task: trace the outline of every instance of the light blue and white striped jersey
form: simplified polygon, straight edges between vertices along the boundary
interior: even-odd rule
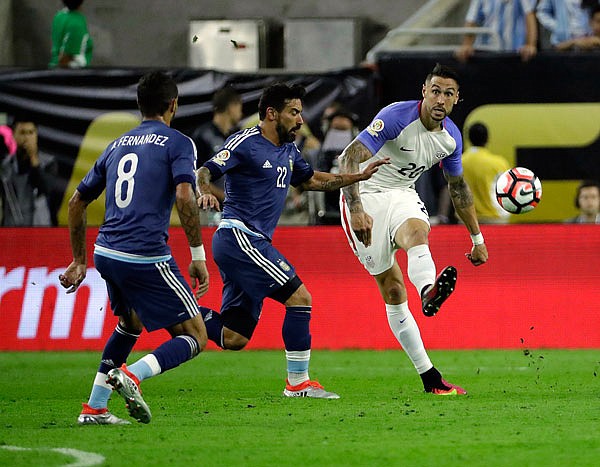
[[[536,15],[540,23],[551,33],[550,40],[552,45],[579,37],[581,37],[591,34],[588,15],[585,10],[581,7],[581,0],[541,0],[536,9]]]
[[[488,27],[498,32],[502,51],[518,51],[526,42],[526,15],[534,11],[537,0],[472,0],[467,13],[466,18],[466,22],[473,23],[481,27]],[[476,40],[474,46],[491,44],[489,35],[479,35]]]

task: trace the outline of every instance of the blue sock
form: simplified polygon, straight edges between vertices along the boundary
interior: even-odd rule
[[[223,325],[220,313],[211,309],[204,307],[200,306],[199,309],[202,315],[207,332],[207,335],[210,340],[216,343],[219,347],[224,348],[223,341]]]
[[[120,367],[126,360],[140,335],[127,332],[118,324],[113,333],[105,345],[100,363],[89,398],[88,403],[90,407],[99,409],[107,407],[108,401],[112,393],[112,389],[105,381],[106,375],[111,369]]]
[[[196,339],[192,336],[183,334],[175,337],[164,343],[152,352],[160,366],[161,372],[164,372],[177,366],[197,356],[200,352],[200,348]],[[138,376],[132,368],[131,366],[129,370]]]
[[[140,334],[134,334],[128,332],[118,324],[113,333],[105,345],[99,367],[98,372],[106,374],[113,368],[118,368],[124,363],[131,352]]]
[[[293,386],[309,379],[308,371],[310,358],[311,338],[309,326],[312,306],[295,306],[293,307],[287,307],[282,330],[282,334],[286,351],[288,382]]]
[[[309,326],[312,306],[291,306],[286,308],[286,313],[283,324],[282,331],[282,335],[286,350],[291,351],[303,351],[311,349],[311,338]]]

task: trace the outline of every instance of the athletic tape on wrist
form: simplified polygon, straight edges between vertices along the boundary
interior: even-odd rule
[[[204,246],[202,245],[194,247],[190,246],[191,255],[193,261],[201,260],[202,261],[206,261],[206,255],[205,253]]]
[[[472,234],[470,235],[473,245],[474,246],[481,245],[484,243],[484,239],[482,234],[481,232],[477,234]]]

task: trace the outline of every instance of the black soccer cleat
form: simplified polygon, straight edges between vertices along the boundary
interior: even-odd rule
[[[449,297],[454,290],[457,279],[457,271],[455,267],[451,266],[447,266],[437,277],[434,284],[425,289],[422,294],[422,310],[425,316],[431,317],[435,315],[439,310],[444,301]]]

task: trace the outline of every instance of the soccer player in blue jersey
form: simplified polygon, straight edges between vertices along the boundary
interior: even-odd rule
[[[387,159],[383,158],[368,165],[359,173],[336,174],[314,171],[302,157],[294,141],[302,125],[302,101],[305,91],[302,86],[276,83],[264,89],[259,102],[259,125],[239,132],[228,138],[220,151],[198,170],[199,204],[204,208],[218,208],[217,200],[210,192],[209,182],[225,175],[225,198],[222,219],[213,237],[213,254],[224,283],[221,312],[203,310],[208,337],[224,349],[239,350],[245,347],[252,335],[260,317],[263,301],[267,297],[284,304],[286,309],[282,332],[287,362],[287,381],[283,394],[288,397],[339,398],[337,394],[327,391],[317,382],[309,379],[309,365],[311,346],[311,337],[309,329],[312,307],[311,295],[287,259],[270,243],[273,233],[284,207],[286,195],[290,185],[300,187],[304,190],[331,191],[371,177]]]
[[[476,266],[486,263],[488,254],[475,212],[472,194],[464,179],[461,161],[462,140],[460,131],[448,117],[459,98],[459,80],[457,74],[450,68],[437,64],[427,77],[422,88],[422,100],[392,103],[380,111],[371,123],[343,152],[340,163],[341,171],[354,171],[375,160],[389,157],[391,164],[385,165],[369,180],[343,188],[341,199],[342,223],[352,249],[362,264],[374,278],[384,299],[389,326],[420,375],[426,392],[441,395],[466,394],[465,390],[444,380],[427,355],[417,324],[409,309],[403,276],[395,257],[397,249],[406,250],[408,259],[408,277],[422,297],[422,311],[427,317],[436,314],[442,304],[454,290],[458,271],[452,266],[447,266],[436,278],[436,269],[428,244],[430,227],[428,214],[415,189],[415,182],[424,171],[440,163],[448,183],[449,193],[457,213],[471,235],[473,246],[467,257]]]
[[[119,320],[115,330],[105,346],[89,399],[78,418],[81,425],[130,423],[115,416],[108,411],[107,404],[113,388],[125,399],[130,415],[140,422],[150,423],[151,413],[141,394],[140,381],[171,369],[197,356],[204,348],[207,341],[206,330],[192,291],[180,272],[167,244],[170,215],[174,202],[190,246],[192,260],[188,269],[198,298],[208,290],[209,276],[207,271],[195,190],[195,146],[192,140],[169,126],[178,108],[178,89],[172,78],[163,72],[152,72],[141,77],[137,89],[138,106],[144,119],[140,125],[112,142],[100,156],[78,187],[69,202],[68,218],[73,260],[59,280],[68,293],[75,292],[86,276],[87,258],[85,239],[87,206],[106,189],[105,220],[99,231],[94,248],[94,264],[106,282],[112,310]],[[144,326],[148,332],[166,328],[172,338],[128,367],[124,364]]]

